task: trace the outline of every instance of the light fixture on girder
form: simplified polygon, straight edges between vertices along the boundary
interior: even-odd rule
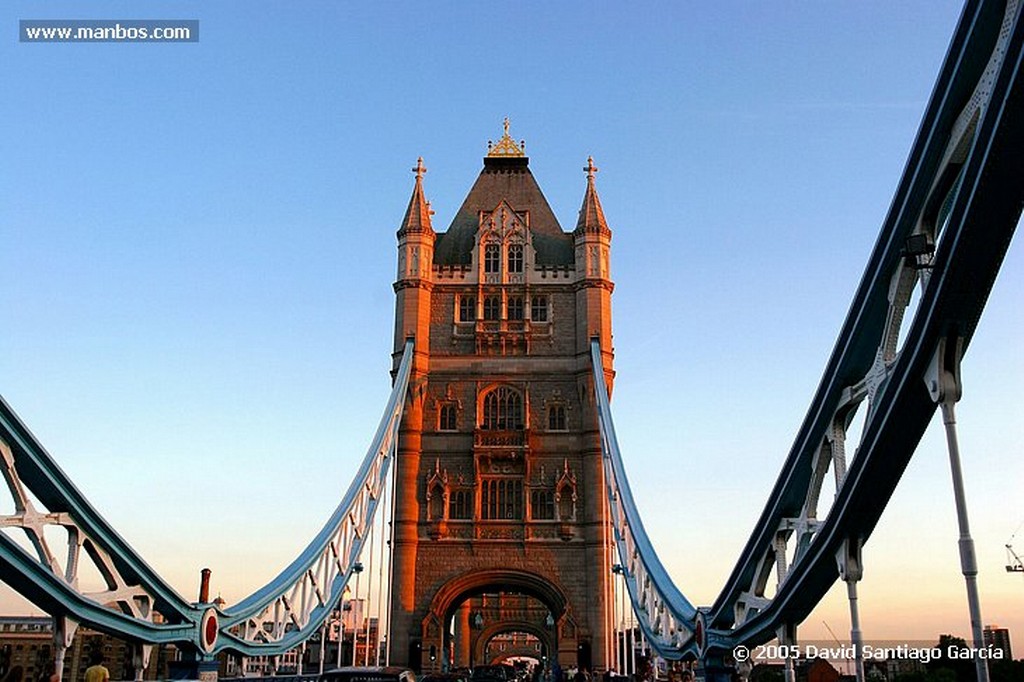
[[[903,255],[906,260],[915,270],[930,269],[933,267],[931,263],[931,256],[935,250],[935,245],[931,242],[926,234],[920,233],[915,233],[906,238],[904,245]]]

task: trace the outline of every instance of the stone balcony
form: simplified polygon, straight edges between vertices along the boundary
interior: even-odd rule
[[[527,436],[526,431],[522,429],[514,430],[492,430],[476,429],[474,433],[474,446],[477,448],[521,448],[525,446],[527,442]]]

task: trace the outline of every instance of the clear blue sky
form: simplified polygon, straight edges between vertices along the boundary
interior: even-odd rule
[[[364,452],[388,392],[397,229],[411,190],[416,156],[424,156],[436,228],[444,230],[479,171],[487,140],[497,138],[506,115],[563,227],[571,229],[582,198],[587,155],[599,165],[598,187],[613,235],[617,426],[633,484],[653,538],[682,590],[698,605],[713,601],[757,517],[808,405],[899,177],[960,9],[951,2],[777,2],[653,3],[577,2],[201,3],[155,2],[7,2],[0,6],[0,314],[0,390],[102,514],[184,595],[193,595],[200,567],[211,566],[215,590],[233,602],[257,588],[298,552],[332,510]],[[1007,257],[964,368],[966,389],[960,412],[966,476],[979,557],[985,621],[1008,625],[1024,643],[1024,580],[1004,573],[1004,544],[1024,518],[1024,421],[1021,407],[1024,258],[1017,242]],[[938,632],[969,633],[944,442],[930,431],[866,550],[862,608],[866,637],[930,638]],[[198,18],[202,33],[198,44],[23,44],[16,41],[18,18]],[[821,621],[848,632],[845,603],[834,595],[806,622],[805,636],[827,638]]]

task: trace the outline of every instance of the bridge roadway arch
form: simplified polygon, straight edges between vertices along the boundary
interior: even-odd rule
[[[430,668],[440,668],[446,651],[454,655],[451,665],[473,665],[491,662],[485,659],[487,643],[496,636],[511,632],[525,632],[539,638],[549,656],[555,653],[560,661],[576,661],[578,629],[566,592],[549,577],[522,569],[477,569],[464,572],[448,580],[435,593],[426,616],[422,620],[421,640],[425,659],[429,661],[429,651],[438,652]],[[513,609],[503,615],[503,607],[485,606],[475,599],[491,594],[506,595],[523,595],[539,602],[542,609]],[[480,623],[472,623],[473,617],[479,617]],[[454,641],[451,633],[454,628]]]
[[[472,643],[472,660],[488,664],[495,664],[502,663],[511,658],[518,657],[534,658],[539,660],[552,650],[553,638],[549,630],[532,622],[521,620],[509,620],[496,623],[482,630]],[[488,656],[488,646],[495,637],[511,633],[526,633],[534,636],[541,642],[542,648],[541,652],[525,646],[512,647],[501,651],[495,655]]]

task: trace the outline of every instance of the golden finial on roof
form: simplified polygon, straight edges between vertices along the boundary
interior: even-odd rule
[[[518,144],[512,139],[509,133],[510,123],[510,119],[506,116],[503,122],[504,133],[501,139],[496,143],[488,142],[488,157],[524,157],[525,153],[523,149],[526,144],[522,141]]]

